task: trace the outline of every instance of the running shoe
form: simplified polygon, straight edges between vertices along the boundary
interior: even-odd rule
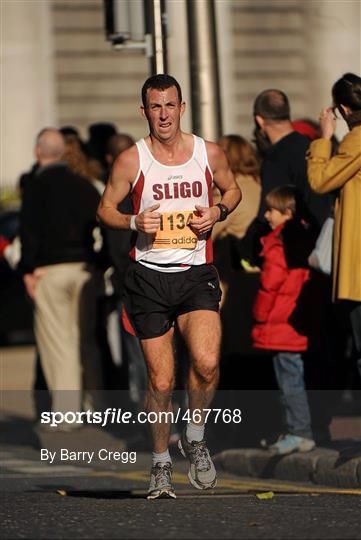
[[[174,490],[171,479],[172,475],[172,464],[169,462],[163,463],[159,462],[152,466],[151,471],[150,484],[148,492],[147,499],[170,498],[176,498]]]
[[[189,442],[186,437],[186,430],[184,429],[178,444],[178,446],[183,456],[189,460],[190,464],[188,475],[189,480],[192,485],[198,489],[210,489],[215,487],[217,483],[217,476],[216,471],[208,450],[204,439],[199,442],[195,441]]]
[[[315,446],[315,441],[311,439],[306,438],[290,434],[287,434],[269,447],[269,450],[273,453],[279,455],[284,455],[289,454],[295,452],[308,452],[312,450]]]

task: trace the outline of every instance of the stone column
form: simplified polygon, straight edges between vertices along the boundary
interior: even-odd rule
[[[1,133],[2,166],[0,179],[3,186],[15,187],[20,174],[29,168],[34,160],[33,152],[35,135],[45,126],[52,126],[56,125],[55,102],[54,56],[51,15],[51,1],[35,0],[6,0],[1,2],[2,33],[1,62],[2,66]]]

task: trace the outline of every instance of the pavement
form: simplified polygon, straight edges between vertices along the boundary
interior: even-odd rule
[[[306,453],[296,453],[286,456],[274,456],[269,451],[258,448],[228,448],[217,453],[214,458],[218,469],[230,474],[253,478],[295,482],[310,482],[316,485],[343,488],[361,488],[361,415],[353,415],[334,418],[331,424],[332,441],[325,446],[317,446],[313,451]],[[36,449],[38,453],[41,448],[56,450],[63,447],[75,451],[86,448],[96,452],[101,448],[121,451],[132,450],[132,444],[123,439],[121,431],[114,433],[89,426],[71,433],[50,433],[40,429],[34,422],[30,392],[32,381],[34,350],[31,346],[7,349],[0,349],[2,389],[2,439],[0,447],[4,456],[4,462],[21,457],[26,459],[27,452]],[[47,465],[39,460],[39,466]],[[97,461],[91,464],[97,468]]]

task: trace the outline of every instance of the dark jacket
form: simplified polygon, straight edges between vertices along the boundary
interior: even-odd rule
[[[270,148],[265,156],[261,166],[261,184],[262,188],[261,199],[261,203],[258,215],[259,220],[263,220],[265,211],[265,197],[269,191],[278,186],[288,184],[294,185],[302,196],[309,211],[320,227],[330,214],[331,200],[328,195],[320,195],[313,192],[308,184],[306,154],[310,144],[309,138],[304,136],[297,132],[293,131],[281,139]]]
[[[261,166],[261,202],[258,215],[249,227],[244,238],[238,244],[239,259],[248,259],[253,265],[259,265],[260,261],[258,255],[261,249],[260,238],[270,230],[264,219],[265,208],[265,196],[275,187],[288,184],[294,185],[303,198],[305,219],[320,229],[326,218],[330,216],[332,199],[330,195],[320,195],[312,191],[308,183],[306,155],[310,142],[308,138],[294,131],[281,139],[267,150]]]
[[[263,250],[261,254],[264,258],[262,267],[260,288],[255,301],[253,312],[255,323],[252,333],[255,348],[282,351],[305,351],[308,347],[309,336],[307,320],[309,314],[310,304],[306,302],[304,293],[310,280],[311,273],[307,266],[307,258],[312,248],[314,241],[314,235],[310,233],[306,226],[299,222],[292,220],[278,227],[266,236],[262,238]]]
[[[39,169],[36,175],[24,190],[21,217],[20,233],[22,246],[22,257],[20,265],[21,272],[27,273],[40,266],[70,262],[91,262],[93,258],[93,230],[96,225],[96,212],[101,197],[90,181],[69,170],[64,163],[59,162]]]

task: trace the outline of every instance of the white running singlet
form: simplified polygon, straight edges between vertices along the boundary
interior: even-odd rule
[[[195,211],[195,205],[209,207],[213,206],[212,188],[213,176],[208,162],[205,143],[203,139],[193,135],[194,145],[192,157],[184,164],[172,166],[165,165],[155,160],[143,138],[136,143],[138,151],[140,167],[135,181],[132,186],[131,195],[135,215],[159,202],[160,206],[157,211],[162,213],[161,229],[162,233],[161,239],[155,241],[154,235],[141,232],[134,233],[133,240],[133,246],[130,252],[130,258],[150,268],[164,272],[172,272],[186,270],[191,266],[211,263],[213,259],[211,232],[204,234],[197,239],[186,223],[190,213]]]

